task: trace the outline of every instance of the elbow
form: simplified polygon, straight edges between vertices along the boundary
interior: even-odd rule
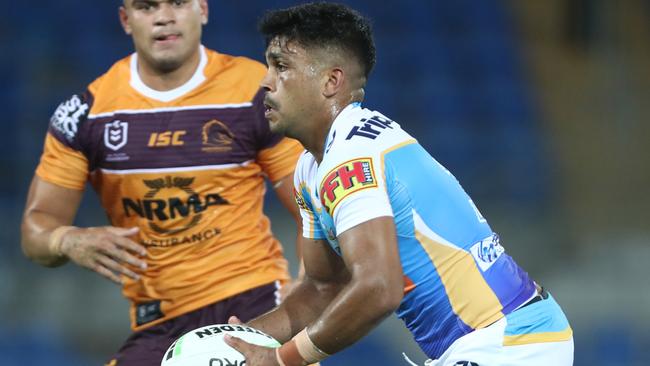
[[[385,278],[378,278],[374,280],[364,281],[366,283],[362,285],[366,299],[372,301],[372,306],[378,317],[384,318],[390,315],[397,310],[401,303],[403,298],[403,289],[400,282],[390,281]]]
[[[390,289],[386,289],[384,299],[382,302],[382,308],[387,316],[393,313],[397,310],[401,303],[403,299],[403,290],[402,286],[398,286]]]

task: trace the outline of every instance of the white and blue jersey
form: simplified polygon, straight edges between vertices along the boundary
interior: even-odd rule
[[[320,166],[309,152],[305,152],[299,160],[295,173],[295,194],[303,220],[303,235],[309,238],[327,240],[335,252],[342,254],[336,236],[349,229],[371,219],[384,216],[394,216],[399,251],[404,277],[405,294],[397,312],[423,351],[431,358],[437,358],[456,340],[464,335],[497,322],[536,295],[535,284],[504,250],[495,234],[472,201],[452,174],[427,153],[420,144],[396,123],[378,112],[366,109],[355,103],[346,107],[333,122],[327,137],[323,159]]]

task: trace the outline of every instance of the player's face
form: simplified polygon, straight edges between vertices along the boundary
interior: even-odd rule
[[[120,10],[120,19],[126,32],[132,36],[136,51],[152,68],[164,72],[168,72],[178,69],[196,53],[200,42],[202,27],[207,21],[208,9],[207,0],[126,0]]]
[[[269,44],[266,53],[268,71],[262,82],[262,86],[266,91],[265,101],[266,111],[265,116],[269,121],[271,130],[299,140],[311,133],[316,128],[314,116],[318,116],[319,112],[323,107],[323,100],[321,91],[322,77],[318,63],[313,60],[306,49],[294,42],[285,42],[277,38]]]

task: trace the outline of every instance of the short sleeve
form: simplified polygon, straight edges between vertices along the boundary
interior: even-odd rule
[[[375,218],[385,216],[393,216],[392,210],[387,191],[384,173],[381,159],[377,159],[367,156],[361,156],[343,160],[346,162],[336,166],[325,174],[320,186],[321,199],[327,211],[333,219],[337,234],[338,235],[355,226]]]
[[[284,138],[274,145],[274,146],[260,151],[257,156],[257,161],[272,182],[277,181],[287,176],[293,172],[300,155],[304,150],[301,144],[297,140],[286,138]]]
[[[81,130],[85,125],[92,102],[92,95],[87,92],[79,95],[74,95],[59,105],[51,117],[48,132],[45,140],[43,153],[36,171],[36,175],[48,182],[70,189],[83,190],[88,177],[88,160],[82,151]]]
[[[294,175],[294,198],[299,209],[302,220],[302,225],[303,237],[318,240],[324,240],[326,237],[318,218],[315,214],[312,199],[313,195],[309,188],[308,180],[306,175],[305,168],[306,154],[303,154],[297,164]]]
[[[40,162],[36,170],[36,175],[43,180],[53,184],[67,188],[78,190],[83,190],[88,177],[88,159],[80,152],[72,149],[64,145],[50,133],[48,133],[45,140],[44,149]]]

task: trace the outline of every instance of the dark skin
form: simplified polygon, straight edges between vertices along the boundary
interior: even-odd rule
[[[138,232],[138,227],[122,228],[108,226],[72,229],[62,237],[61,253],[53,253],[48,245],[50,236],[57,227],[72,225],[83,195],[83,191],[58,186],[47,182],[35,175],[32,180],[21,227],[21,242],[23,251],[27,257],[44,266],[56,267],[71,261],[116,283],[122,283],[122,275],[137,281],[147,267],[145,259],[146,248],[132,239]],[[199,49],[202,25],[206,24],[208,19],[208,5],[206,0],[125,0],[119,10],[119,18],[124,30],[133,40],[138,56],[138,72],[142,80],[150,87],[157,90],[170,90],[182,85],[192,77],[199,63]],[[299,213],[293,201],[292,174],[273,183],[279,199],[299,223]]]
[[[358,341],[398,307],[403,297],[403,278],[393,217],[380,217],[365,222],[339,234],[338,239],[342,252],[341,258],[322,240],[304,239],[303,252],[305,275],[292,292],[276,309],[248,323],[252,327],[262,330],[284,343],[306,327],[309,337],[318,348],[329,354],[335,353]],[[267,90],[267,95],[273,102],[273,111],[267,114],[273,127],[284,130],[300,141],[318,160],[322,160],[325,136],[338,113],[364,93],[358,89],[365,81],[359,81],[358,65],[351,58],[320,50],[308,49],[298,44],[277,39],[270,44],[267,54],[269,70],[262,86]],[[278,366],[274,350],[253,345],[232,337],[227,337],[226,342],[245,355],[249,366]],[[302,103],[300,107],[291,106],[297,102]],[[231,318],[231,322],[238,322],[237,318]],[[309,112],[303,114],[300,108]]]
[[[50,235],[55,228],[72,224],[83,195],[83,191],[61,187],[47,182],[34,175],[29,192],[21,228],[22,232],[21,243],[25,256],[46,267],[57,267],[71,261],[82,267],[89,269],[118,284],[122,283],[121,275],[135,280],[139,279],[141,271],[146,270],[145,247],[131,239],[138,232],[138,228],[120,228],[111,226],[76,228],[66,233],[62,239],[61,256],[51,252],[48,244]],[[275,183],[275,191],[279,199],[295,218],[299,215],[293,201],[292,181],[293,177],[289,175]]]

